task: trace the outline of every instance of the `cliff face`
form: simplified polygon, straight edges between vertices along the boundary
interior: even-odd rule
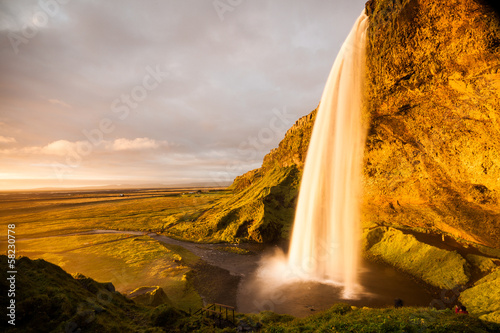
[[[500,172],[500,28],[498,14],[483,1],[406,0],[402,1],[372,0],[365,6],[371,22],[368,31],[367,56],[366,109],[371,121],[365,152],[364,180],[365,184],[364,221],[424,228],[496,247],[500,247],[499,208]]]

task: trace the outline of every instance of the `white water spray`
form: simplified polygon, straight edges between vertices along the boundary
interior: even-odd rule
[[[356,22],[340,51],[335,61],[324,90],[318,111],[307,155],[300,191],[288,258],[288,268],[294,277],[304,280],[315,280],[343,284],[345,298],[352,298],[356,296],[359,246],[359,204],[363,154],[366,132],[363,125],[361,113],[364,76],[365,33],[368,22],[367,16],[363,12]]]

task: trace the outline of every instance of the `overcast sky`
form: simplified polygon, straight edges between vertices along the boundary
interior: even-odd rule
[[[293,123],[316,107],[331,67],[343,41],[364,7],[365,0],[316,0],[312,1],[280,0],[172,0],[156,1],[106,0],[68,0],[14,1],[0,0],[0,189],[51,186],[61,187],[102,184],[231,182],[234,177],[261,165],[263,156],[276,146]]]

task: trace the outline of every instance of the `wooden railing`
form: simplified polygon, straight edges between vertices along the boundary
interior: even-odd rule
[[[205,315],[210,318],[214,319],[219,326],[221,326],[224,320],[234,325],[235,325],[235,309],[234,307],[216,303],[214,303],[204,308],[202,308],[195,312],[194,315],[198,314]]]

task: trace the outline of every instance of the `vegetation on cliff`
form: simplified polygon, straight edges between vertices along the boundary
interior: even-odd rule
[[[237,242],[244,240],[258,242],[271,242],[281,238],[290,226],[293,219],[295,200],[298,190],[298,171],[295,166],[285,168],[276,168],[266,173],[263,177],[253,181],[251,185],[235,193],[230,197],[221,201],[194,221],[179,223],[166,231],[169,235],[200,242]]]
[[[119,293],[115,292],[113,285],[98,283],[81,275],[74,278],[59,267],[42,260],[32,260],[24,257],[17,260],[16,268],[21,274],[16,274],[16,326],[11,326],[4,320],[0,323],[7,332],[76,332],[79,328],[92,332],[128,331],[139,330],[150,322],[146,309],[137,305]],[[2,290],[6,290],[6,280],[2,279]],[[4,303],[8,298],[2,297],[2,308],[6,308]],[[1,262],[7,262],[6,256],[0,256]]]

